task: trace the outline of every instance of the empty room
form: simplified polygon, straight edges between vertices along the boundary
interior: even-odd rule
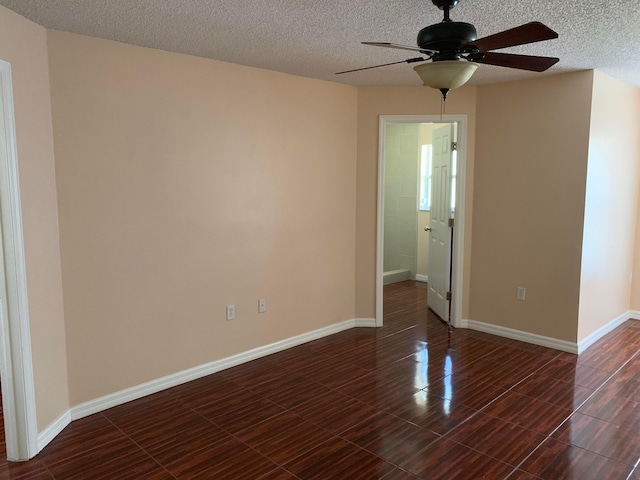
[[[640,97],[640,52],[628,46],[640,36],[640,6],[621,1],[603,7],[575,0],[514,6],[493,0],[413,0],[403,3],[367,2],[144,1],[0,0],[0,279],[0,379],[2,387],[0,478],[15,479],[508,479],[640,479]]]

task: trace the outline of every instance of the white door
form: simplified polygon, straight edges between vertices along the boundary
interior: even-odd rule
[[[453,125],[449,124],[432,131],[432,182],[429,251],[428,307],[445,321],[449,322],[449,300],[447,296],[450,287],[451,269],[451,253],[452,233],[449,221],[452,217],[451,212],[451,181]]]

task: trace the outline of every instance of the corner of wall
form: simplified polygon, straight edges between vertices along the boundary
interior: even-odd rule
[[[579,340],[587,339],[632,308],[631,301],[634,294],[632,279],[635,268],[636,254],[640,167],[640,152],[637,133],[640,129],[640,111],[637,105],[629,101],[640,90],[599,71],[592,71],[592,88],[583,234],[580,286],[580,301],[578,335]],[[610,248],[610,240],[615,238],[616,248]]]
[[[578,72],[498,84],[484,85],[478,88],[476,150],[473,192],[474,198],[469,316],[481,322],[569,342],[576,342],[577,332],[583,209],[589,133],[590,102],[593,72]],[[517,287],[527,288],[527,300],[523,302],[516,299]]]
[[[51,111],[51,97],[46,29],[5,8],[0,6],[0,57],[11,64],[12,70],[17,150],[20,174],[20,186],[30,325],[38,430],[42,431],[69,408],[64,310],[63,306],[54,154]]]

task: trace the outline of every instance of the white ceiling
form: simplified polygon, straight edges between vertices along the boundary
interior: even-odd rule
[[[1,4],[45,27],[170,51],[188,54],[353,85],[421,85],[411,65],[404,64],[337,76],[334,72],[402,60],[415,56],[410,52],[360,45],[361,40],[415,45],[417,32],[423,27],[441,21],[442,13],[428,0],[261,0],[0,0]],[[580,69],[597,69],[640,88],[640,0],[533,0],[520,2],[492,0],[462,0],[451,12],[452,19],[475,24],[480,38],[530,21],[541,21],[559,33],[559,39],[502,50],[508,52],[559,57],[561,61],[544,75]],[[485,65],[481,65],[469,84],[490,83],[525,78],[541,74]]]

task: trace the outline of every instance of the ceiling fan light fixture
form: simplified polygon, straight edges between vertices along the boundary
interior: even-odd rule
[[[448,91],[463,86],[472,76],[478,67],[478,64],[463,60],[452,60],[448,61],[440,61],[425,63],[419,65],[413,68],[423,81],[423,85],[436,89]]]
[[[433,4],[445,12],[442,22],[426,26],[419,31],[417,39],[417,47],[384,42],[362,42],[367,45],[419,52],[423,56],[404,60],[404,63],[424,62],[433,58],[433,63],[424,63],[414,68],[426,86],[440,90],[443,100],[442,107],[449,91],[465,84],[473,75],[479,63],[535,72],[546,71],[558,62],[560,58],[493,52],[497,50],[558,38],[558,33],[540,22],[534,21],[478,39],[476,27],[469,23],[451,20],[449,12],[460,0],[432,0]],[[348,73],[402,63],[401,61],[344,71],[339,73]]]

